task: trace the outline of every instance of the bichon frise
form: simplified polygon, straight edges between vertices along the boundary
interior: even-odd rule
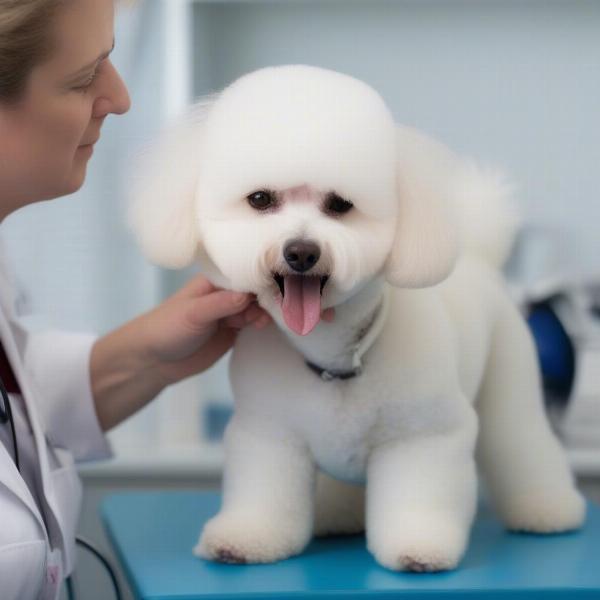
[[[476,459],[498,513],[509,529],[553,533],[580,526],[585,504],[576,489],[564,455],[546,420],[534,347],[526,325],[507,294],[499,269],[508,253],[516,223],[507,201],[508,189],[498,172],[482,169],[411,128],[396,125],[381,97],[364,82],[329,70],[299,65],[262,69],[240,78],[167,135],[136,189],[131,214],[143,251],[156,263],[176,269],[197,260],[213,284],[254,294],[276,322],[264,330],[245,329],[238,338],[230,364],[236,409],[225,435],[226,460],[222,509],[205,527],[195,552],[203,557],[227,562],[260,563],[280,560],[302,552],[313,535],[365,531],[369,550],[381,564],[393,570],[435,571],[455,568],[466,548],[477,499]]]

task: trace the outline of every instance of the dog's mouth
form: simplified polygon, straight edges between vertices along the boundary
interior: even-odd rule
[[[273,277],[280,291],[282,299],[285,297],[285,278],[294,278],[309,279],[307,278],[319,279],[320,287],[319,286],[320,295],[322,295],[325,286],[329,278],[329,275],[287,275],[283,275],[275,273]]]
[[[324,289],[330,275],[314,275],[282,274],[274,273],[273,277],[281,293],[281,307],[285,323],[291,330],[300,335],[306,335],[312,331],[320,321],[321,315],[321,300]]]

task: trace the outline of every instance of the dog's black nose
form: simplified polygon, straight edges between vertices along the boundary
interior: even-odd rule
[[[318,245],[312,241],[298,240],[291,240],[284,248],[283,254],[288,265],[294,270],[302,273],[312,268],[318,261],[320,257],[320,249]]]

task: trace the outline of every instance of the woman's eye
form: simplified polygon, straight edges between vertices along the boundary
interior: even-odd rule
[[[275,197],[273,193],[269,191],[264,190],[260,190],[252,193],[247,196],[247,200],[252,207],[258,210],[264,210],[271,207],[275,204]]]
[[[90,75],[86,80],[79,85],[77,85],[74,89],[78,91],[85,91],[91,86],[95,79],[97,73],[96,71]]]
[[[326,212],[337,214],[343,214],[348,212],[353,208],[353,204],[334,193],[330,193],[326,198],[324,207]]]
[[[106,58],[97,63],[93,71],[87,78],[74,88],[77,91],[86,91],[93,84],[96,79],[103,71],[109,59]]]

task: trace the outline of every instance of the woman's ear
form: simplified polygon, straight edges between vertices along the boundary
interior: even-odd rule
[[[395,237],[385,267],[385,277],[390,284],[398,287],[417,288],[431,286],[445,279],[454,267],[458,254],[458,227],[453,214],[452,200],[456,159],[445,147],[417,131],[407,127],[398,127],[397,136],[397,174],[398,208]]]
[[[130,194],[129,222],[145,255],[154,263],[169,268],[182,268],[192,263],[196,255],[200,241],[195,205],[195,194],[201,160],[200,156],[204,124],[208,111],[215,99],[211,98],[197,105],[164,133],[158,141],[141,156]]]

